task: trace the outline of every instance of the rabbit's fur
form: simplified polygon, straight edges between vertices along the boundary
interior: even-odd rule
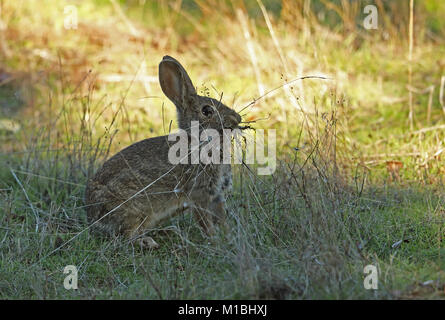
[[[231,188],[231,164],[171,164],[168,158],[169,147],[175,142],[168,141],[168,136],[159,136],[138,142],[124,149],[109,159],[88,183],[85,194],[88,222],[101,230],[114,235],[121,234],[133,239],[137,238],[141,245],[149,247],[157,247],[157,243],[150,237],[144,236],[144,232],[155,226],[162,220],[191,207],[194,211],[198,221],[207,234],[213,231],[215,222],[223,221],[225,213],[225,192]],[[190,141],[191,121],[199,121],[200,130],[210,128],[216,129],[219,133],[225,128],[236,129],[241,121],[240,115],[217,100],[198,95],[187,73],[178,61],[166,55],[159,65],[159,77],[160,85],[164,93],[176,106],[179,129],[186,130]],[[208,106],[212,106],[210,115]]]

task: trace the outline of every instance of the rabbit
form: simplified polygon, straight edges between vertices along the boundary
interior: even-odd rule
[[[194,215],[205,233],[211,236],[217,224],[224,224],[226,195],[230,192],[232,183],[231,164],[170,164],[168,157],[169,148],[172,143],[167,136],[159,136],[137,142],[127,147],[108,159],[87,184],[85,196],[87,219],[91,227],[111,235],[122,235],[146,248],[155,248],[159,247],[156,241],[145,233],[162,221],[189,208],[193,209]],[[178,127],[186,132],[190,140],[191,121],[199,121],[199,130],[211,128],[221,133],[224,129],[238,129],[242,117],[232,109],[213,98],[198,95],[184,67],[176,59],[165,55],[159,65],[159,81],[162,91],[176,107]]]

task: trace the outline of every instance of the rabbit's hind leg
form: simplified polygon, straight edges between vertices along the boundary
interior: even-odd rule
[[[146,234],[148,221],[149,220],[147,215],[144,219],[139,216],[134,216],[133,219],[128,219],[127,222],[131,221],[133,223],[129,223],[125,229],[124,234],[129,240],[132,243],[143,249],[155,249],[159,248],[159,244],[151,237]]]
[[[138,245],[143,249],[158,249],[159,247],[159,245],[152,237],[148,236],[141,236],[134,240],[134,243]]]
[[[160,247],[158,243],[151,237],[145,234],[139,234],[135,232],[130,232],[132,233],[127,233],[126,235],[130,242],[143,249],[157,249]]]

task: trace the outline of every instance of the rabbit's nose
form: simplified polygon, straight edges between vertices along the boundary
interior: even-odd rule
[[[225,127],[232,128],[236,128],[241,121],[241,117],[237,114],[233,115],[229,115],[225,120]]]

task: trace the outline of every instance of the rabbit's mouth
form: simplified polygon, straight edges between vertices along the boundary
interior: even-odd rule
[[[254,130],[256,129],[248,125],[244,126],[236,125],[238,126],[232,127],[225,127],[222,129],[237,130]]]
[[[244,130],[249,130],[247,129],[255,130],[254,128],[248,125],[246,126],[238,126],[237,129]]]
[[[237,125],[235,126],[224,126],[223,129],[228,129],[233,130],[241,128]]]
[[[237,114],[238,115],[234,116],[231,115],[226,118],[223,125],[224,129],[238,129],[241,121],[241,117]]]

